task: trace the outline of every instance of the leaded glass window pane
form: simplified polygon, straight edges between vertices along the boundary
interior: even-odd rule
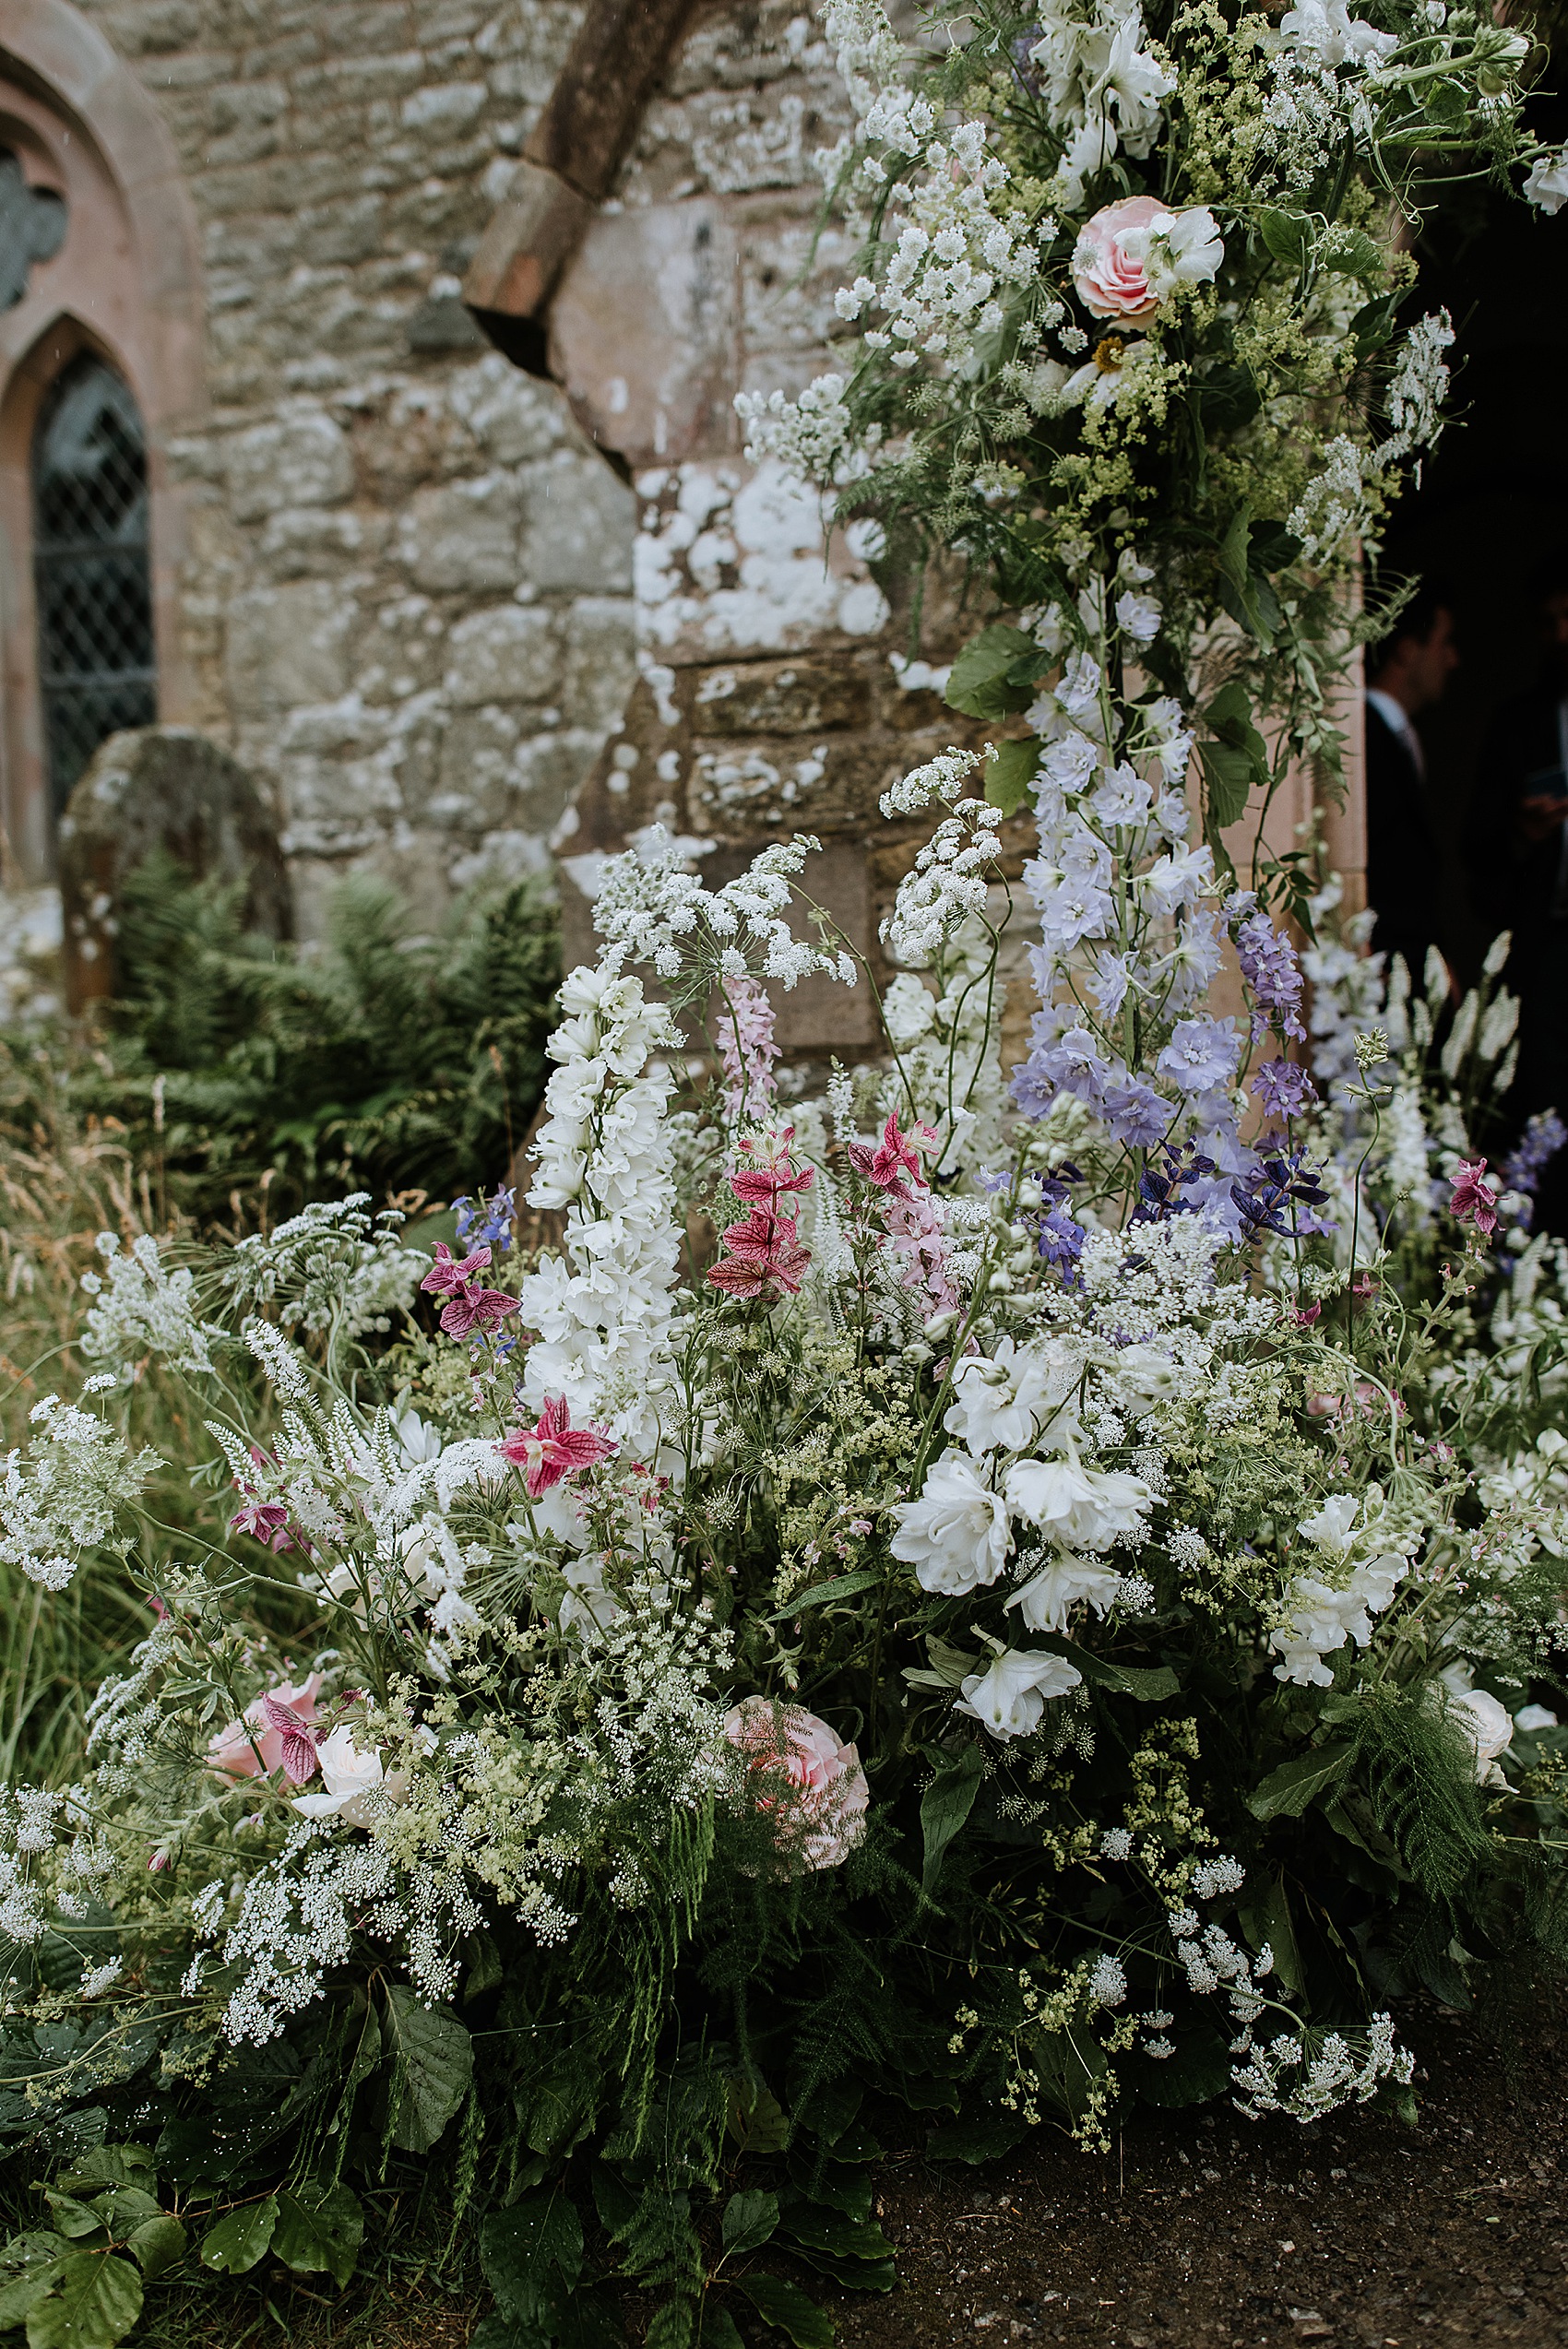
[[[41,685],[52,811],[55,822],[100,741],[117,730],[154,723],[157,712],[145,442],[137,405],[123,380],[98,358],[85,355],[63,372],[39,417],[33,449],[34,558]]]

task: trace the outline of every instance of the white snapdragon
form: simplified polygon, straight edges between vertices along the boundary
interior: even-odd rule
[[[1086,1601],[1102,1618],[1120,1595],[1123,1577],[1101,1559],[1061,1552],[1048,1558],[1029,1580],[1011,1595],[1006,1603],[1009,1609],[1017,1608],[1029,1630],[1060,1633],[1065,1630],[1072,1608]]]
[[[1372,1488],[1365,1519],[1360,1499],[1349,1494],[1332,1495],[1297,1528],[1326,1563],[1325,1570],[1298,1573],[1285,1596],[1285,1621],[1270,1634],[1270,1645],[1284,1659],[1275,1667],[1275,1678],[1302,1686],[1331,1686],[1333,1675],[1323,1660],[1350,1642],[1365,1648],[1374,1636],[1371,1619],[1389,1608],[1410,1563],[1406,1549],[1382,1544],[1383,1528],[1374,1513],[1382,1496]],[[1358,1548],[1372,1550],[1343,1572]]]
[[[956,1596],[995,1582],[1005,1561],[1009,1543],[1007,1512],[1002,1497],[990,1487],[977,1463],[951,1446],[929,1469],[919,1500],[896,1505],[891,1513],[897,1527],[890,1545],[893,1556],[913,1566],[922,1589]]]

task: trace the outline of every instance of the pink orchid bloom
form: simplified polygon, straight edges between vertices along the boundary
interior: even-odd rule
[[[500,1449],[508,1460],[525,1469],[525,1487],[530,1500],[537,1500],[564,1478],[612,1455],[617,1448],[613,1441],[589,1430],[572,1430],[569,1424],[569,1408],[565,1397],[546,1398],[539,1421],[532,1429],[518,1430],[503,1441]]]
[[[268,1692],[260,1699],[263,1714],[269,1728],[279,1734],[281,1740],[280,1761],[286,1775],[294,1784],[304,1784],[317,1769],[317,1749],[308,1723],[293,1705]]]
[[[1498,1191],[1483,1180],[1488,1169],[1485,1157],[1473,1163],[1461,1163],[1453,1180],[1451,1211],[1460,1222],[1472,1221],[1480,1233],[1490,1236],[1496,1228]]]
[[[877,1188],[886,1191],[903,1188],[907,1180],[922,1189],[927,1186],[918,1150],[933,1147],[937,1138],[929,1127],[918,1122],[909,1136],[900,1132],[896,1113],[888,1114],[881,1143],[873,1149],[865,1145],[850,1144],[849,1153],[854,1169]]]
[[[451,1297],[440,1314],[440,1326],[447,1335],[459,1339],[469,1337],[476,1329],[481,1333],[497,1327],[505,1317],[517,1310],[517,1299],[505,1292],[465,1287]]]
[[[811,1252],[799,1244],[795,1221],[754,1205],[748,1218],[727,1228],[721,1238],[731,1255],[708,1269],[707,1280],[740,1299],[775,1301],[775,1287],[793,1295],[799,1292]]]
[[[477,1274],[490,1265],[492,1259],[490,1247],[482,1245],[472,1251],[459,1263],[453,1258],[452,1252],[445,1242],[437,1242],[435,1249],[435,1261],[432,1270],[420,1284],[422,1290],[434,1294],[457,1295],[467,1287]]]

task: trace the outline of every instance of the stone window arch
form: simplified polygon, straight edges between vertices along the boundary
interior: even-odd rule
[[[201,711],[184,640],[179,593],[191,495],[171,473],[171,441],[205,410],[204,308],[196,219],[169,133],[152,100],[89,18],[65,0],[31,0],[0,12],[0,794],[6,880],[39,883],[53,873],[58,806],[96,741],[91,728],[195,721]],[[62,609],[43,603],[74,563],[103,589],[116,565],[122,589],[117,646],[104,630],[66,653]],[[97,572],[89,530],[76,541],[50,532],[69,504],[72,462],[101,489]],[[74,743],[65,741],[68,692],[77,696]],[[85,433],[72,458],[65,445],[77,426]]]

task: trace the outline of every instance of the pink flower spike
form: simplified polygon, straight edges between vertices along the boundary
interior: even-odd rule
[[[795,1221],[754,1205],[748,1218],[727,1228],[722,1237],[730,1255],[708,1269],[708,1282],[746,1301],[776,1301],[775,1287],[794,1295],[799,1292],[811,1252],[799,1244]]]
[[[279,1553],[292,1547],[292,1538],[289,1530],[287,1507],[280,1502],[260,1502],[254,1494],[247,1497],[230,1522],[232,1531],[248,1535]]]
[[[281,1735],[281,1763],[287,1777],[296,1785],[303,1784],[314,1774],[318,1765],[315,1744],[308,1725],[293,1706],[267,1693],[262,1697],[262,1710],[268,1726]]]
[[[918,1123],[907,1137],[899,1129],[896,1113],[888,1114],[881,1142],[873,1150],[862,1145],[850,1145],[849,1157],[856,1170],[876,1187],[885,1190],[902,1189],[907,1180],[923,1189],[927,1186],[918,1150],[933,1147],[937,1137],[924,1123]]]
[[[432,1270],[420,1284],[422,1290],[434,1294],[457,1295],[477,1274],[489,1266],[492,1260],[489,1246],[481,1246],[473,1251],[460,1263],[454,1260],[451,1251],[445,1242],[437,1242],[435,1249],[435,1261]]]
[[[564,1478],[612,1455],[617,1450],[614,1441],[588,1430],[572,1430],[569,1424],[569,1407],[564,1397],[547,1397],[538,1422],[532,1429],[517,1431],[504,1440],[499,1449],[508,1460],[525,1469],[525,1487],[530,1500],[537,1500]]]
[[[1451,1210],[1457,1220],[1473,1222],[1479,1232],[1490,1236],[1496,1228],[1498,1191],[1483,1180],[1488,1169],[1485,1157],[1473,1163],[1461,1163],[1453,1180]]]

